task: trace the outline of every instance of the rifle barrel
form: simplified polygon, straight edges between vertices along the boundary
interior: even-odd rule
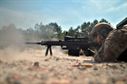
[[[36,44],[41,45],[41,42],[27,42],[24,44]]]
[[[93,44],[95,43],[91,42],[86,41],[88,42],[82,41],[42,41],[40,42],[26,42],[26,44],[32,44],[43,45],[41,46],[45,45],[58,46],[75,46],[84,47],[88,47],[92,45],[95,45]]]

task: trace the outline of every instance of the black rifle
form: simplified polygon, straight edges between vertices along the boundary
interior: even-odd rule
[[[127,16],[126,18],[121,21],[121,22],[116,25],[117,30],[118,29],[121,29],[123,26],[127,24]]]
[[[81,49],[86,55],[90,55],[95,54],[89,50],[89,48],[95,45],[96,45],[96,44],[88,40],[88,38],[74,38],[66,36],[62,42],[62,40],[56,41],[48,41],[34,42],[26,42],[26,44],[35,44],[43,46],[45,45],[47,48],[45,54],[46,57],[48,55],[48,51],[50,51],[50,55],[54,54],[52,52],[52,48],[50,47],[55,46],[61,46],[62,49],[67,49],[68,51],[68,55],[79,56],[80,54]]]

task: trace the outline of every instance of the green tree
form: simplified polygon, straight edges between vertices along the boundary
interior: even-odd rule
[[[98,22],[99,21],[95,19],[93,22],[93,23],[95,26]]]
[[[56,33],[57,38],[61,39],[59,38],[61,38],[62,30],[60,26],[59,27],[57,23],[50,23],[49,26],[51,26],[53,29],[55,35]]]
[[[91,21],[89,28],[87,30],[88,33],[90,33],[92,29],[98,22],[99,21],[95,19],[92,23]]]
[[[84,22],[81,26],[81,31],[83,32],[87,29],[89,28],[90,24],[90,22]]]
[[[69,27],[71,28],[68,30],[68,35],[70,36],[74,36],[75,35],[75,31],[74,31],[73,27]]]
[[[105,19],[103,18],[98,22],[103,23],[101,22],[110,23]]]
[[[41,23],[39,24],[35,24],[35,27],[34,27],[37,32],[38,32],[38,36],[42,39],[48,39],[57,38],[61,38],[62,29],[61,28],[57,23],[50,23],[46,25],[44,25]]]

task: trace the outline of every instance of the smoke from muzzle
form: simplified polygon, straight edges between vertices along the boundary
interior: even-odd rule
[[[16,28],[14,24],[10,24],[10,25],[2,27],[2,29],[0,29],[0,48],[4,48],[12,46],[15,47],[23,47],[24,39],[24,37],[21,31],[18,31],[20,30]]]

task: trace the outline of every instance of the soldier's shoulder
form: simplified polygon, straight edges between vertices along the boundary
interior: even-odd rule
[[[110,32],[107,38],[108,40],[110,38],[123,39],[125,40],[127,36],[127,25],[125,25],[120,29],[116,29]]]

